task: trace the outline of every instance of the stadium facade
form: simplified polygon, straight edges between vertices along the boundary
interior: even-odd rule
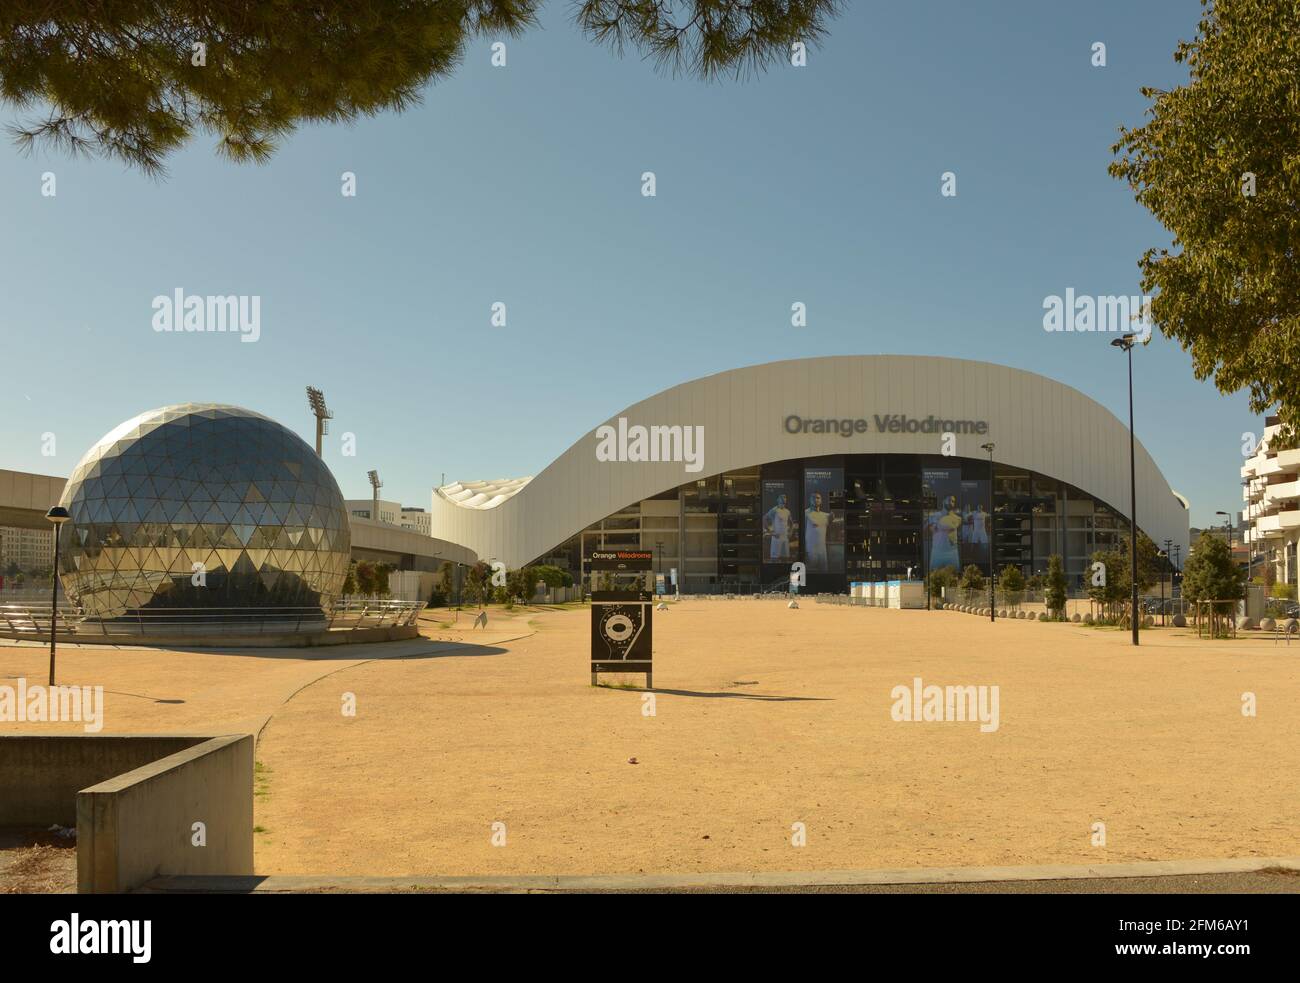
[[[805,564],[808,590],[842,591],[853,581],[919,577],[935,567],[1017,563],[1027,574],[1045,569],[1051,554],[1062,554],[1071,581],[1081,580],[1093,553],[1126,539],[1129,495],[1128,427],[1112,411],[1069,386],[1030,372],[983,362],[939,357],[882,355],[813,358],[770,363],[723,372],[676,386],[624,409],[579,440],[535,478],[452,483],[433,490],[432,534],[512,567],[551,562],[585,575],[594,549],[623,547],[654,550],[658,572],[676,571],[683,593],[756,589],[785,582],[795,561]],[[1139,527],[1158,543],[1188,544],[1188,509],[1139,442],[1136,449]],[[993,442],[992,465],[983,444]]]

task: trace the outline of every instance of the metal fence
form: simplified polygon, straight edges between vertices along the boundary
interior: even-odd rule
[[[425,603],[345,597],[325,611],[318,607],[215,608],[177,608],[135,609],[112,619],[91,618],[69,603],[58,604],[58,636],[75,639],[184,635],[253,635],[414,625]],[[0,604],[0,637],[19,639],[50,638],[51,606],[49,601]]]

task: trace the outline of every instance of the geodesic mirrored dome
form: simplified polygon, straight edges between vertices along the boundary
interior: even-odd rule
[[[60,530],[60,576],[66,594],[90,616],[112,618],[136,608],[327,606],[341,591],[350,558],[350,527],[342,495],[330,471],[305,441],[283,426],[255,412],[231,405],[186,403],[149,411],[119,425],[89,450],[72,473],[60,502],[72,515]]]

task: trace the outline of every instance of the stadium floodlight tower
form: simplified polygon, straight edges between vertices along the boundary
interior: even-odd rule
[[[382,485],[376,470],[372,470],[368,472],[368,476],[372,489],[372,495],[373,501],[371,519],[379,522],[379,491]]]
[[[315,446],[318,457],[322,456],[323,436],[328,433],[328,420],[333,418],[333,413],[327,409],[322,390],[309,385],[306,389],[310,407],[316,419],[316,442]]]

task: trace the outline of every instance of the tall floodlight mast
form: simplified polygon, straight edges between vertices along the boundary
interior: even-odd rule
[[[318,456],[322,456],[323,436],[328,433],[328,420],[333,419],[333,413],[327,409],[322,390],[309,385],[306,389],[310,407],[316,419],[316,439],[315,448]]]
[[[382,485],[376,470],[372,470],[368,472],[368,477],[372,487],[373,502],[371,518],[376,521],[380,520],[379,511],[379,491]]]

